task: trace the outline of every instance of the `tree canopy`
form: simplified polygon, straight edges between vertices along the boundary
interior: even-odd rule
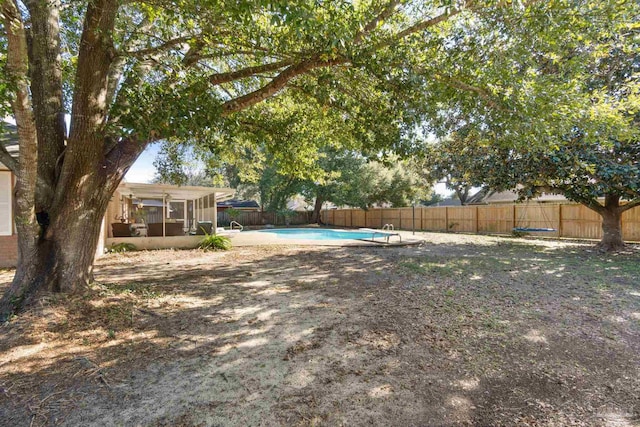
[[[451,25],[446,36],[457,61],[439,63],[437,73],[452,84],[442,87],[465,89],[450,92],[445,96],[426,91],[427,97],[436,96],[439,111],[423,108],[428,130],[440,136],[440,142],[424,149],[439,176],[453,175],[458,183],[484,185],[494,190],[517,189],[523,198],[533,197],[543,191],[562,193],[568,198],[588,206],[603,216],[603,249],[615,249],[621,246],[620,217],[623,212],[640,204],[639,172],[640,118],[639,112],[640,28],[637,24],[640,12],[637,2],[586,2],[549,14],[533,14],[507,20],[501,18],[491,27],[484,26],[491,20],[478,20],[467,26]],[[477,67],[459,66],[464,63],[476,63]],[[434,80],[425,78],[424,84],[430,86]]]
[[[1,0],[0,59],[4,72],[0,77],[0,111],[10,111],[18,126],[21,158],[14,160],[0,147],[0,160],[16,173],[16,222],[19,258],[16,276],[0,307],[5,314],[29,300],[36,290],[72,291],[83,287],[92,277],[93,252],[108,201],[129,167],[149,143],[160,140],[193,140],[208,144],[213,151],[244,127],[261,110],[251,108],[283,92],[297,92],[306,98],[318,98],[327,109],[346,108],[345,114],[358,116],[357,103],[340,97],[340,92],[372,80],[361,76],[376,76],[368,70],[386,57],[388,51],[411,40],[428,38],[436,26],[466,10],[465,2],[371,1],[356,2],[295,0],[291,1],[182,1],[126,2],[119,0],[71,1]],[[365,135],[364,122],[354,121]],[[70,127],[67,132],[64,116],[69,115]],[[381,108],[380,118],[392,118]]]

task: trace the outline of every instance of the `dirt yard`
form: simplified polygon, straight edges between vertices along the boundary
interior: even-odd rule
[[[198,251],[164,251],[109,255],[97,262],[97,285],[84,295],[72,298],[52,297],[0,328],[0,425],[5,426],[278,426],[312,425],[447,426],[455,425],[502,426],[640,426],[640,248],[614,256],[599,255],[590,245],[492,237],[424,233],[425,244],[415,247],[321,248],[299,247],[238,248],[226,253],[206,253]],[[3,271],[0,280],[4,288],[13,272]]]

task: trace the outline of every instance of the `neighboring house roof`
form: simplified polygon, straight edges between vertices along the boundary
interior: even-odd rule
[[[287,203],[287,209],[292,210],[298,211],[302,211],[306,210],[313,209],[313,204],[309,204],[305,198],[301,195],[296,195],[291,198]]]
[[[7,122],[2,122],[0,125],[0,142],[13,158],[18,158],[18,152],[19,142],[18,137],[17,126],[14,125]]]
[[[245,209],[259,209],[259,205],[256,201],[250,200],[238,200],[232,199],[222,202],[218,202],[217,205],[218,208],[224,208]]]
[[[461,201],[457,198],[452,196],[445,199],[441,201],[431,205],[430,206],[440,207],[453,206],[461,206]]]
[[[478,204],[482,204],[487,203],[483,201],[488,195],[490,193],[489,191],[485,189],[481,189],[476,193],[472,196],[468,197],[467,202],[468,205]]]
[[[494,192],[486,190],[482,190],[470,197],[466,204],[489,204],[510,203],[518,202],[518,196],[516,192],[511,190],[498,192]],[[541,196],[531,199],[530,202],[545,203],[559,203],[568,201],[563,195],[543,193]]]

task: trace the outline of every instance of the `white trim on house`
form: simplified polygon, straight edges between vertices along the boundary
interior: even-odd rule
[[[180,200],[191,200],[203,198],[213,193],[217,193],[217,200],[220,201],[229,199],[234,196],[235,190],[230,188],[218,188],[190,186],[179,186],[164,184],[131,183],[127,182],[119,186],[118,190],[122,195],[132,194],[134,198],[157,198],[162,199],[163,196],[170,195],[173,199]]]

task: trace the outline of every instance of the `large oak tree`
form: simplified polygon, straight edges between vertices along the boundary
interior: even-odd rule
[[[365,68],[380,56],[408,40],[429,39],[431,29],[463,11],[466,2],[378,1],[351,2],[279,1],[164,1],[145,2],[114,0],[71,1],[1,0],[0,9],[1,22],[0,47],[4,70],[0,87],[2,109],[9,109],[18,126],[20,157],[15,161],[0,149],[0,159],[17,175],[15,221],[18,232],[19,261],[13,283],[3,298],[0,311],[5,315],[28,303],[39,290],[70,292],[83,287],[92,277],[92,266],[102,217],[110,198],[128,169],[149,143],[161,139],[207,139],[234,123],[233,115],[280,93],[300,77],[326,69]],[[70,117],[70,129],[64,129],[66,115]]]

